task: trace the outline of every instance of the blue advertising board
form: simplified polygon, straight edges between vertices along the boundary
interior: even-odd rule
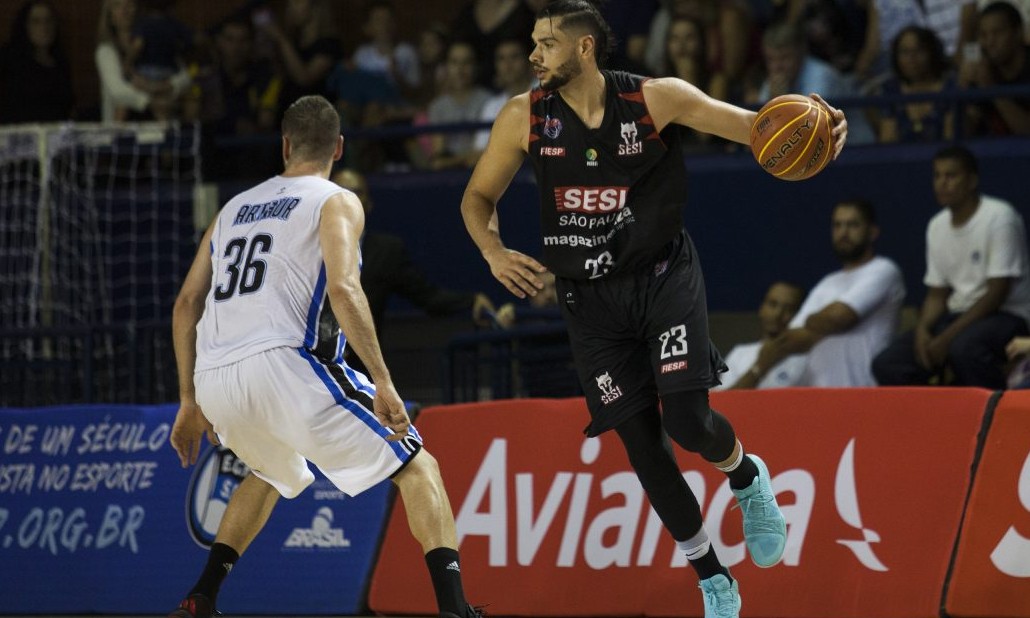
[[[229,497],[249,470],[225,448],[207,446],[196,466],[184,470],[168,441],[176,406],[92,406],[0,410],[0,613],[118,613],[165,614],[173,608],[198,578]],[[294,500],[280,499],[267,525],[233,570],[219,594],[218,607],[229,613],[300,614],[352,614],[365,612],[365,593],[392,494],[387,481],[354,498],[344,495],[315,470],[316,482]]]

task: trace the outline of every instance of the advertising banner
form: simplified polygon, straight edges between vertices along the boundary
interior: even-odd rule
[[[207,447],[196,467],[182,469],[168,439],[176,408],[172,406],[112,406],[96,405],[0,411],[0,613],[128,613],[164,615],[173,608],[198,578],[228,499],[249,470],[226,449]],[[280,500],[269,522],[226,581],[219,599],[219,607],[232,613],[276,613],[335,614],[360,612],[387,510],[390,488],[386,482],[352,500],[316,472],[317,482],[294,500]]]
[[[771,469],[774,487],[788,523],[787,547],[782,563],[768,570],[755,567],[745,555],[740,514],[724,477],[696,455],[675,448],[684,476],[699,500],[712,546],[740,583],[744,616],[788,618],[929,618],[938,616],[946,573],[958,531],[980,424],[990,392],[976,389],[785,389],[712,394],[712,406],[727,415],[746,448],[762,456]],[[457,522],[465,588],[470,601],[497,615],[544,616],[701,616],[702,606],[695,575],[653,513],[614,433],[587,439],[582,432],[588,417],[582,399],[509,401],[427,408],[419,418],[420,431],[440,463]],[[437,610],[417,545],[412,542],[400,507],[393,512],[372,582],[368,604],[383,613],[430,614]],[[395,575],[408,572],[404,595],[396,594]]]
[[[955,566],[948,590],[946,608],[949,615],[987,618],[1030,617],[1030,391],[1007,391],[999,402],[986,440],[964,520]]]

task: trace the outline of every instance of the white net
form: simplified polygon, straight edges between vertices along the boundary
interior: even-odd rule
[[[111,127],[74,125],[0,128],[0,355],[0,405],[24,405],[85,401],[122,402],[168,401],[175,398],[176,381],[170,334],[170,318],[174,299],[194,252],[193,198],[200,179],[199,130],[195,127],[149,123]]]

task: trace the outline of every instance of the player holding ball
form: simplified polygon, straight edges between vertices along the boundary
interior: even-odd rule
[[[698,257],[681,219],[687,178],[677,124],[744,144],[753,143],[767,171],[787,180],[812,176],[840,153],[848,133],[844,114],[815,95],[759,114],[710,98],[691,84],[676,78],[647,79],[627,73],[602,70],[611,42],[610,30],[594,5],[584,0],[554,0],[537,14],[530,58],[541,87],[511,99],[495,119],[486,151],[474,171],[460,205],[467,229],[496,278],[520,299],[542,290],[541,272],[552,271],[591,417],[588,436],[614,429],[624,444],[629,460],[659,517],[699,576],[706,618],[737,618],[741,602],[737,583],[715,553],[705,529],[698,503],[682,476],[667,439],[700,456],[725,474],[741,508],[746,546],[755,564],[767,568],[779,563],[786,543],[785,521],[777,505],[765,462],[746,451],[727,418],[709,407],[708,392],[726,366],[709,340],[704,282]],[[500,237],[496,206],[527,154],[533,164],[540,189],[540,211],[543,246],[541,261],[505,247]]]

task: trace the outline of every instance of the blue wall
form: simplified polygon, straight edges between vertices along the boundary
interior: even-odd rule
[[[910,304],[922,302],[926,223],[938,208],[932,192],[932,157],[940,145],[850,147],[818,177],[801,183],[781,182],[762,172],[747,153],[688,158],[689,196],[683,218],[701,254],[707,281],[709,306],[712,311],[743,311],[755,309],[769,282],[785,278],[810,287],[824,274],[839,267],[830,248],[829,213],[836,201],[851,197],[865,197],[875,203],[881,223],[880,252],[896,260],[905,272]],[[398,234],[407,241],[412,254],[431,278],[449,287],[484,290],[498,302],[511,297],[493,278],[465,231],[458,208],[469,174],[464,172],[369,176],[375,207],[368,221],[369,228]],[[969,144],[980,158],[983,192],[1010,200],[1025,216],[1030,210],[1026,187],[1030,169],[1030,139],[1012,139]],[[526,166],[515,179],[500,205],[502,236],[508,245],[536,256],[539,251],[538,199],[532,173]]]

